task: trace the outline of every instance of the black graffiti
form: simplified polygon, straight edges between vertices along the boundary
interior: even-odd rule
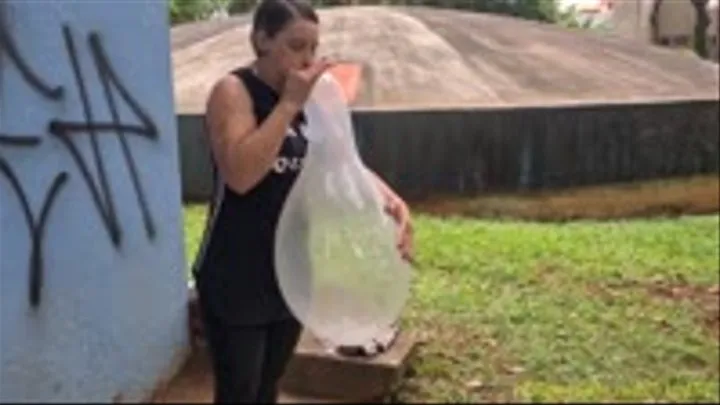
[[[17,175],[6,160],[0,154],[0,173],[9,180],[10,185],[20,201],[21,207],[30,236],[31,243],[30,256],[29,287],[29,297],[31,305],[35,307],[39,304],[43,281],[43,243],[48,216],[56,198],[61,189],[66,183],[68,179],[68,172],[62,172],[56,176],[50,186],[42,203],[39,217],[35,217],[26,193]],[[36,136],[13,136],[0,134],[0,146],[4,145],[16,147],[35,147],[41,142],[41,138]]]
[[[0,145],[27,147],[33,147],[39,145],[42,139],[38,136],[28,135],[16,135],[0,134]]]
[[[17,176],[6,161],[0,156],[0,171],[9,181],[11,186],[20,200],[26,223],[27,226],[31,233],[30,273],[29,282],[29,295],[30,303],[33,307],[37,307],[40,302],[40,298],[43,282],[43,273],[42,242],[44,238],[48,216],[53,205],[56,197],[62,186],[68,181],[68,172],[60,172],[53,181],[49,189],[41,206],[41,211],[38,219],[33,214],[26,194]]]
[[[45,82],[30,66],[25,60],[19,51],[14,41],[4,23],[2,14],[0,16],[0,58],[4,53],[8,56],[11,62],[16,66],[23,78],[33,89],[46,98],[53,100],[59,100],[63,97],[64,91],[62,86],[53,87]]]
[[[115,132],[120,143],[126,164],[129,169],[136,196],[141,212],[148,237],[154,238],[156,233],[154,222],[149,210],[145,194],[140,181],[135,161],[124,133],[136,129],[135,127],[121,125],[119,114],[112,91],[112,85],[118,91],[123,99],[142,123],[134,133],[140,135],[147,136],[154,140],[158,138],[158,131],[156,126],[149,116],[132,96],[121,81],[112,67],[102,45],[99,35],[91,33],[88,39],[90,48],[101,79],[106,100],[111,114]]]
[[[114,245],[120,247],[122,240],[122,232],[103,160],[100,152],[97,136],[101,133],[115,133],[120,143],[124,159],[130,174],[135,193],[141,212],[147,236],[151,239],[155,238],[156,230],[139,177],[136,164],[126,138],[126,134],[136,134],[156,141],[158,134],[158,130],[148,113],[144,111],[138,102],[130,93],[122,82],[112,66],[98,34],[93,32],[88,35],[88,44],[96,70],[97,75],[102,85],[105,98],[112,120],[108,122],[99,122],[95,120],[94,113],[89,98],[86,83],[78,61],[78,54],[70,26],[63,26],[63,34],[66,50],[73,72],[83,109],[84,122],[53,120],[48,124],[48,132],[57,137],[68,150],[88,187],[95,206]],[[71,135],[77,133],[89,133],[94,160],[98,172],[99,186],[94,182],[87,165],[73,142]],[[130,125],[121,123],[113,89],[117,91],[121,97],[140,122],[140,125]]]
[[[97,137],[103,133],[114,133],[120,144],[124,160],[130,175],[147,236],[152,241],[156,236],[156,226],[150,211],[134,158],[125,135],[130,134],[157,141],[159,133],[155,124],[149,115],[140,105],[120,79],[108,57],[98,33],[89,33],[87,43],[111,118],[109,122],[97,121],[88,93],[87,84],[79,63],[78,54],[71,28],[63,25],[62,32],[66,51],[82,106],[83,120],[78,122],[53,119],[48,124],[47,131],[65,146],[79,171],[82,179],[88,188],[92,201],[115,249],[122,246],[122,230]],[[26,193],[17,175],[6,160],[0,154],[0,174],[7,179],[20,202],[31,239],[31,247],[29,269],[30,287],[29,300],[32,307],[37,308],[40,304],[43,281],[43,263],[42,249],[47,220],[57,196],[70,177],[65,170],[56,175],[47,192],[38,216],[34,216]],[[51,87],[20,57],[20,52],[0,17],[0,56],[7,54],[21,73],[21,77],[33,90],[47,98],[56,101],[64,99],[65,90],[63,86]],[[35,148],[40,144],[41,138],[37,136],[24,136],[0,134],[0,151],[2,146]],[[72,138],[79,134],[89,134],[93,161],[97,171],[98,182],[94,178],[86,162]],[[129,124],[121,122],[116,94],[129,108],[141,124]]]

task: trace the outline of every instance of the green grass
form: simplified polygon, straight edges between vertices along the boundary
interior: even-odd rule
[[[417,223],[418,265],[413,296],[405,320],[409,328],[425,332],[427,343],[421,351],[414,375],[405,386],[400,398],[406,401],[458,401],[499,400],[567,401],[576,400],[718,400],[718,342],[699,320],[704,315],[692,301],[655,298],[644,288],[614,288],[610,285],[631,281],[666,282],[709,286],[718,283],[718,216],[669,220],[604,223],[541,224],[472,220],[419,218]]]
[[[194,204],[185,206],[184,215],[185,247],[186,258],[188,263],[192,265],[202,240],[206,222],[207,207],[203,205]]]
[[[412,296],[403,319],[407,329],[417,334],[422,343],[408,379],[401,388],[397,399],[409,402],[452,401],[574,401],[718,401],[720,366],[717,338],[703,321],[708,319],[708,309],[717,310],[717,297],[705,290],[719,282],[720,233],[717,216],[687,217],[659,220],[636,220],[623,222],[550,224],[462,219],[440,219],[421,215],[416,218],[417,263]],[[204,208],[190,206],[185,213],[189,259],[193,258],[204,226]],[[672,299],[657,293],[664,284],[679,297]],[[683,299],[682,291],[695,292]]]

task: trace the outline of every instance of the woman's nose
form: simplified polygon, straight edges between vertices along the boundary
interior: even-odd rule
[[[303,69],[307,68],[311,66],[313,62],[313,58],[311,56],[309,57],[303,57],[302,62],[301,60],[301,65]]]
[[[303,51],[301,65],[302,63],[303,68],[307,68],[311,66],[313,63],[315,59],[315,54],[311,51],[313,50],[308,50],[304,52]]]

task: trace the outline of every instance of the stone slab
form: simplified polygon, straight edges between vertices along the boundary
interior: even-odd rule
[[[308,332],[304,333],[282,381],[283,392],[294,393],[305,396],[367,401],[380,401],[389,396],[393,391],[402,377],[416,348],[416,339],[410,334],[401,330],[390,350],[370,358],[342,356],[330,351]]]

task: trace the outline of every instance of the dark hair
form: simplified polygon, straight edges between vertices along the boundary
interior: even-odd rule
[[[252,32],[250,40],[254,51],[257,56],[261,56],[261,50],[258,48],[255,37],[258,31],[263,31],[268,38],[272,38],[281,31],[292,21],[296,18],[301,18],[315,23],[319,23],[319,18],[310,2],[303,0],[261,0],[254,11]]]

